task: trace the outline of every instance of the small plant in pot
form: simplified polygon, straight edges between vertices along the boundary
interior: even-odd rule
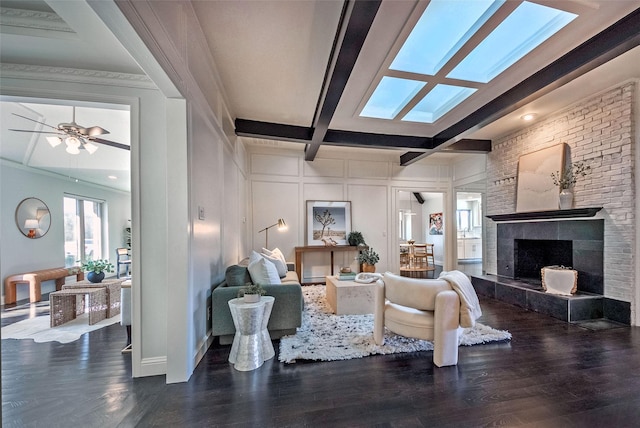
[[[363,265],[362,272],[375,272],[375,264],[379,262],[379,254],[374,251],[373,248],[367,248],[360,252],[358,256],[358,261]]]
[[[87,276],[87,280],[93,283],[99,283],[103,280],[105,276],[105,272],[113,272],[114,265],[105,259],[100,259],[96,260],[87,260],[81,264],[81,268],[83,271],[88,272]]]
[[[245,303],[255,303],[259,301],[262,295],[266,294],[266,290],[262,286],[258,284],[251,284],[249,283],[239,290],[238,297],[242,297]]]
[[[347,240],[349,244],[349,245],[354,246],[366,245],[365,241],[361,232],[355,231],[353,231],[349,233]]]

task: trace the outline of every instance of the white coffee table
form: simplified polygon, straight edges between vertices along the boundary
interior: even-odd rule
[[[350,314],[370,314],[374,313],[375,307],[375,283],[365,284],[347,280],[340,280],[335,276],[326,276],[326,298],[329,305],[335,314],[339,315]]]

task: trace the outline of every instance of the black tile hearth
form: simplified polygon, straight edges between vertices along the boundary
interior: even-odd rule
[[[486,274],[470,277],[477,294],[494,299],[535,312],[568,322],[602,318],[604,314],[603,308],[604,296],[579,291],[571,296],[558,295],[547,293],[543,290],[540,284],[534,281],[530,282],[524,282],[505,277]]]

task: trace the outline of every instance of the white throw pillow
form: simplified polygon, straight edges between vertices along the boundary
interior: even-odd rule
[[[254,284],[264,285],[273,284],[282,284],[275,265],[271,262],[254,251],[250,258],[250,262],[248,268],[249,273]]]
[[[283,278],[288,275],[287,274],[287,264],[282,261],[279,257],[273,256],[268,255],[264,253],[262,253],[262,257],[263,257],[275,265],[276,269],[278,272],[278,277]]]
[[[284,255],[279,248],[274,248],[273,250],[265,249],[267,248],[262,248],[262,253],[267,255],[276,257],[280,258],[285,265],[287,264],[286,259]]]
[[[289,270],[289,268],[287,265],[287,261],[282,253],[279,248],[274,248],[272,251],[266,248],[262,248],[262,255],[275,264],[278,269],[278,275],[280,275],[280,278],[284,278]]]

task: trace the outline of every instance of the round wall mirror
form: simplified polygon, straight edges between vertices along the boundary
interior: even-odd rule
[[[15,216],[17,226],[21,233],[25,236],[33,239],[42,237],[48,232],[51,223],[50,212],[46,204],[38,198],[25,198],[17,207]]]

